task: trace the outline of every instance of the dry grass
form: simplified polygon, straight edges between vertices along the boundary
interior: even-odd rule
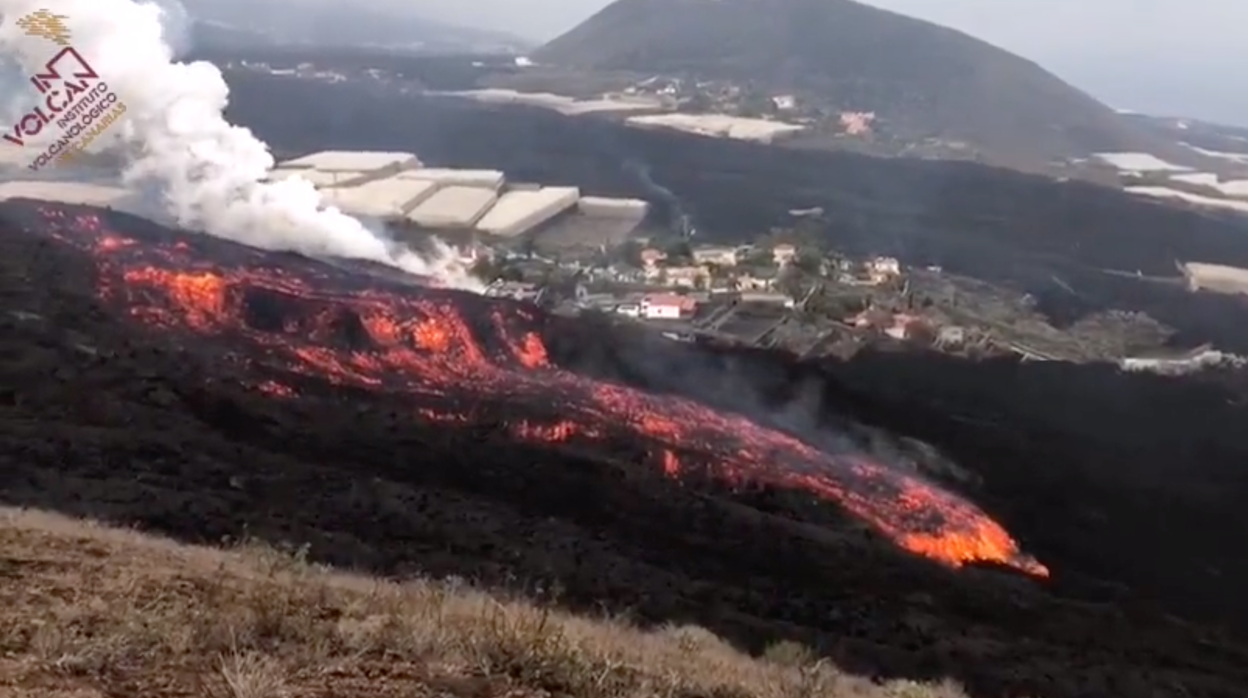
[[[323,569],[305,562],[302,556],[251,544],[228,550],[180,545],[170,541],[41,512],[0,508],[0,677],[0,696],[81,697],[115,694],[228,698],[265,698],[306,696],[563,695],[581,698],[653,697],[692,698],[855,696],[866,698],[965,698],[956,686],[895,682],[881,686],[842,674],[797,645],[778,645],[759,660],[740,653],[701,627],[672,627],[645,632],[618,620],[582,617],[444,582],[395,583]]]

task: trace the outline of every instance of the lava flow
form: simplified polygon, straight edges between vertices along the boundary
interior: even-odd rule
[[[805,492],[839,504],[906,549],[957,568],[971,562],[993,562],[1045,577],[1048,569],[1022,551],[1004,528],[967,500],[864,455],[830,455],[784,433],[686,399],[656,395],[559,369],[550,362],[541,334],[539,310],[521,304],[440,289],[400,285],[295,256],[261,252],[213,239],[186,236],[182,242],[144,242],[109,231],[97,215],[47,208],[40,211],[54,237],[90,251],[98,261],[101,297],[149,325],[198,333],[206,341],[229,342],[231,357],[246,351],[248,366],[266,369],[255,387],[277,397],[293,397],[297,390],[273,378],[276,371],[410,398],[414,419],[467,425],[486,421],[502,425],[514,440],[605,451],[606,444],[631,443],[649,466],[673,479],[708,475],[731,485],[756,484]]]

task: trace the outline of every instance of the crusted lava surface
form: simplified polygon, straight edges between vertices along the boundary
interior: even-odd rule
[[[980,695],[1242,695],[1248,679],[1248,656],[1212,632],[1143,608],[1062,598],[1049,578],[1062,572],[1055,562],[1035,559],[973,499],[863,451],[822,449],[798,434],[678,395],[658,394],[562,368],[548,354],[549,339],[568,329],[532,307],[395,279],[358,264],[320,262],[173,231],[136,218],[94,209],[13,201],[0,206],[4,251],[0,258],[0,299],[5,379],[0,382],[0,453],[6,474],[0,492],[10,502],[124,521],[197,541],[249,535],[307,545],[317,559],[394,574],[455,574],[490,583],[558,591],[563,604],[630,612],[643,621],[696,622],[752,648],[781,637],[812,643],[849,670],[878,675],[954,676]]]

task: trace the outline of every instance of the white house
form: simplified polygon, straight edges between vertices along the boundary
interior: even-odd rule
[[[891,257],[876,257],[868,262],[866,266],[871,282],[876,284],[883,283],[899,275],[901,271],[899,259]]]
[[[540,291],[537,285],[533,283],[497,280],[489,285],[484,294],[488,296],[511,298],[518,300],[534,300]]]
[[[683,266],[679,267],[670,267],[662,268],[661,273],[667,285],[692,289],[709,284],[709,274],[705,267],[698,266]]]
[[[773,259],[774,263],[779,266],[784,266],[790,263],[796,257],[797,251],[796,246],[787,243],[783,243],[774,246],[772,249]]]
[[[641,317],[641,305],[634,303],[626,303],[616,306],[615,312],[628,317],[637,318]]]
[[[692,250],[693,261],[697,264],[713,264],[730,267],[735,266],[738,262],[738,255],[737,248],[733,247],[711,246],[699,247]]]
[[[868,267],[872,271],[884,274],[896,275],[900,273],[900,264],[899,260],[893,257],[885,257],[881,256],[873,259],[868,263]]]
[[[772,101],[777,109],[786,111],[796,108],[797,102],[795,95],[785,94],[785,95],[772,96]]]

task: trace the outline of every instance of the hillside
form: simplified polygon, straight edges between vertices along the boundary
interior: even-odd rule
[[[845,0],[619,0],[533,54],[538,61],[593,70],[625,70],[749,81],[774,95],[789,92],[818,95],[836,110],[875,111],[882,129],[911,141],[932,137],[969,143],[994,162],[1035,166],[1051,159],[1085,155],[1097,151],[1148,151],[1169,147],[1119,117],[1114,111],[1031,62],[955,30]]]
[[[286,676],[294,695],[413,695],[426,679],[484,681],[471,695],[652,696],[871,696],[876,690],[807,662],[798,677],[728,651],[699,631],[685,632],[678,664],[663,633],[639,635],[629,627],[700,626],[751,655],[779,642],[801,643],[849,675],[896,681],[885,696],[959,695],[939,682],[953,678],[973,697],[1116,698],[1123,695],[1239,697],[1248,683],[1248,649],[1222,630],[1243,630],[1241,565],[1243,485],[1227,473],[1244,452],[1230,425],[1243,415],[1223,397],[1116,376],[1097,396],[1131,381],[1146,394],[1121,403],[1153,408],[1144,434],[1218,433],[1194,464],[1159,448],[1126,459],[1085,440],[1111,428],[1120,410],[1095,410],[1073,435],[1026,422],[954,421],[941,405],[895,404],[890,390],[867,402],[813,373],[804,378],[777,355],[720,354],[651,337],[639,345],[577,319],[560,319],[519,303],[384,279],[360,266],[255,250],[99,209],[10,201],[0,206],[0,385],[0,492],[0,504],[130,525],[198,545],[245,540],[296,550],[295,558],[248,560],[20,514],[0,524],[1,623],[21,629],[4,639],[0,678],[23,681],[17,695],[228,695],[208,690],[230,676]],[[861,406],[875,420],[931,425],[955,459],[978,477],[958,485],[923,478],[885,449],[832,436]],[[480,597],[462,586],[414,581],[448,576],[614,620],[607,624]],[[1069,398],[1064,391],[1016,391],[1000,374],[1030,374],[1037,368],[1004,365],[982,382],[953,377],[1009,403]],[[307,561],[412,581],[406,587],[325,575]],[[1043,385],[1083,388],[1088,371],[1058,366]],[[823,393],[828,412],[798,405],[807,387]],[[1167,498],[1130,483],[1165,478]],[[915,396],[950,393],[932,381]]]
[[[413,696],[544,695],[546,691],[568,691],[577,696],[686,695],[774,696],[782,698],[817,695],[862,698],[966,698],[954,683],[926,685],[902,679],[881,685],[843,674],[794,643],[775,644],[763,658],[751,658],[700,627],[671,624],[647,632],[621,619],[578,616],[462,586],[420,580],[401,583],[329,571],[309,563],[298,551],[281,551],[250,540],[232,550],[198,547],[38,511],[0,507],[0,543],[6,552],[4,603],[0,623],[22,630],[8,640],[0,668],[0,694],[14,696],[193,695],[227,698],[273,698],[286,695]],[[73,632],[87,618],[93,627],[89,636]]]
[[[1248,161],[1248,128],[1233,125],[1216,123],[1192,118],[1160,116],[1132,113],[1126,113],[1126,118],[1143,127],[1165,137],[1211,153],[1214,158],[1236,160],[1241,164]]]

